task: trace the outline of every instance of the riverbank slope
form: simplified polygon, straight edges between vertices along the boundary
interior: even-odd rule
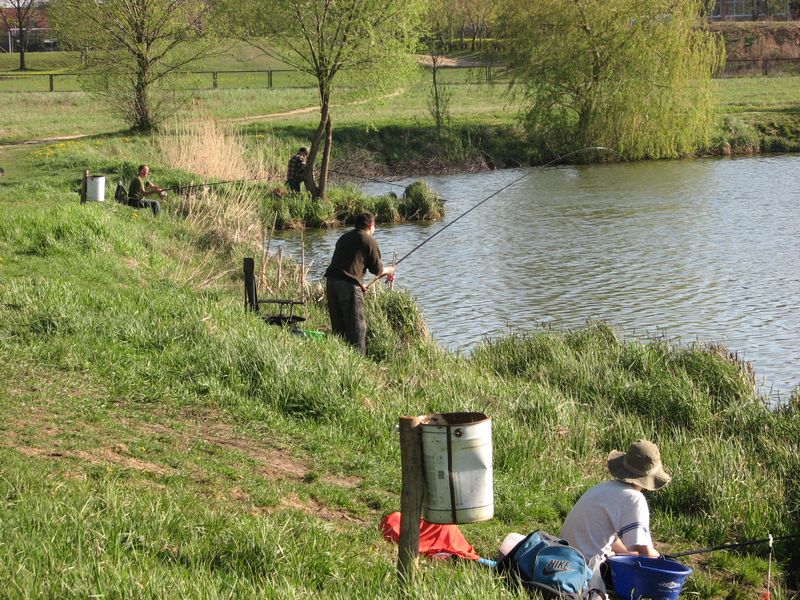
[[[423,320],[408,294],[385,292],[369,297],[369,355],[362,358],[337,339],[310,340],[265,323],[242,310],[241,258],[255,255],[263,270],[262,296],[306,298],[306,327],[324,331],[328,324],[319,290],[307,287],[294,266],[260,254],[242,213],[214,222],[168,205],[159,218],[112,203],[79,205],[69,191],[86,154],[67,147],[41,167],[35,157],[18,158],[28,176],[0,181],[0,399],[2,405],[0,459],[0,571],[10,597],[85,597],[94,594],[185,598],[321,596],[337,598],[396,597],[395,549],[381,539],[376,526],[383,514],[399,509],[399,449],[394,427],[400,415],[479,410],[493,417],[495,519],[461,528],[480,554],[492,557],[506,532],[558,529],[570,506],[589,485],[605,477],[604,457],[641,436],[658,442],[674,482],[652,498],[652,531],[663,553],[775,534],[798,533],[800,411],[796,400],[774,412],[756,397],[748,371],[718,348],[673,348],[663,341],[629,342],[603,323],[570,333],[549,332],[494,341],[466,357],[442,351],[426,338]],[[685,590],[704,598],[751,598],[765,587],[768,565],[767,548],[755,545],[739,554],[712,553],[685,560],[696,570]],[[423,562],[419,597],[519,598],[478,565]],[[779,544],[773,568],[773,598],[787,598],[798,568],[795,548]]]

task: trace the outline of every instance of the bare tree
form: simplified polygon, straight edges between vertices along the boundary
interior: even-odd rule
[[[136,130],[146,131],[152,129],[177,106],[181,95],[165,84],[183,68],[209,53],[209,21],[211,17],[211,3],[205,0],[53,0],[51,7],[52,17],[57,30],[72,47],[91,50],[85,55],[89,87],[99,95]]]
[[[494,11],[496,7],[494,0],[466,0],[462,4],[465,16],[470,25],[472,37],[471,42],[471,51],[476,51],[478,39],[480,41],[481,50],[484,42],[494,17]]]
[[[23,71],[27,70],[26,61],[26,56],[29,38],[29,32],[33,18],[42,5],[41,0],[6,0],[6,3],[0,2],[0,15],[5,26],[9,32],[13,29],[17,29],[18,33],[16,38],[17,46],[19,50],[19,70]],[[11,47],[8,52],[12,52]]]

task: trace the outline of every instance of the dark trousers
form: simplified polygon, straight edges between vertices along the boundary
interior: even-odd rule
[[[364,295],[360,286],[354,282],[336,277],[328,277],[326,284],[328,307],[333,333],[342,337],[359,350],[362,354],[366,354],[366,325],[364,305]]]
[[[300,192],[301,190],[300,186],[302,181],[302,180],[298,179],[296,180],[287,180],[287,184],[290,189],[291,190],[295,192]]]
[[[153,210],[154,215],[158,215],[160,211],[160,202],[153,200],[148,200],[140,199],[142,200],[129,199],[128,204],[131,207],[139,209],[144,208],[149,208]]]

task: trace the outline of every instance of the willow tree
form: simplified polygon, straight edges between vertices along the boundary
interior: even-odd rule
[[[60,38],[67,46],[83,50],[88,48],[86,64],[88,87],[106,101],[107,105],[137,130],[149,131],[178,107],[181,96],[170,82],[182,69],[210,52],[209,31],[211,4],[208,0],[52,0],[50,4],[51,17]]]
[[[504,0],[502,17],[505,56],[514,89],[523,95],[525,122],[541,158],[588,146],[600,145],[614,148],[620,157],[628,159],[670,157],[693,152],[708,141],[713,127],[714,103],[710,77],[722,61],[724,51],[720,41],[707,31],[698,17],[702,8],[702,0],[514,0]]]
[[[426,0],[238,0],[230,3],[228,21],[236,26],[238,34],[268,55],[314,77],[319,94],[320,118],[311,142],[305,175],[305,185],[315,198],[323,197],[326,192],[333,140],[332,101],[336,91],[346,91],[349,97],[376,98],[390,89],[396,89],[413,70],[414,64],[411,53],[416,47],[420,20]],[[320,154],[321,159],[317,177],[314,166]]]

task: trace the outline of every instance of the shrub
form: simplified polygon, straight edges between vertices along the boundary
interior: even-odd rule
[[[404,219],[425,220],[434,220],[443,217],[444,213],[443,199],[430,188],[425,182],[418,181],[407,186],[398,207],[399,213]]]
[[[366,310],[368,327],[367,334],[367,354],[378,360],[384,360],[396,352],[424,341],[428,336],[428,332],[418,306],[411,295],[406,292],[394,291],[385,291],[381,288],[377,288],[367,296]]]

